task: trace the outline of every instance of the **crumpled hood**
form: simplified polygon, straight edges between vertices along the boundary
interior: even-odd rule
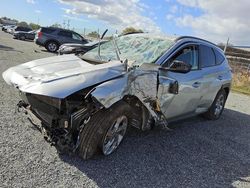
[[[62,56],[58,56],[40,59],[28,62],[8,69],[2,75],[4,79],[9,85],[13,85],[23,92],[36,94],[54,97],[59,98],[64,98],[73,93],[80,90],[85,88],[111,79],[120,76],[125,73],[124,65],[118,61],[115,61],[103,64],[96,65],[90,64],[74,55],[64,55]]]

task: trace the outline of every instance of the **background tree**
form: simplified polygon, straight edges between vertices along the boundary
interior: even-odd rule
[[[25,27],[29,27],[30,26],[26,23],[28,22],[21,21],[23,22],[19,22],[18,25],[19,26]]]
[[[57,23],[52,24],[50,27],[61,28],[62,28],[61,24]]]
[[[33,23],[30,23],[29,25],[32,29],[33,30],[38,30],[41,26],[37,24]]]
[[[143,30],[139,29],[135,29],[134,27],[129,27],[125,28],[122,32],[123,36],[125,34],[138,33],[143,33]]]
[[[7,17],[1,17],[0,19],[0,23],[5,24],[17,24],[18,22],[18,20],[9,18]]]
[[[99,32],[94,31],[87,34],[87,36],[94,38],[99,38],[101,36],[97,33]]]

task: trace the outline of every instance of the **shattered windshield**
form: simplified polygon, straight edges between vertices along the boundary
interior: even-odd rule
[[[119,54],[121,60],[123,60],[127,59],[130,61],[134,62],[139,65],[145,63],[154,63],[168,48],[172,46],[173,42],[173,40],[166,38],[162,38],[152,37],[141,35],[124,35],[126,36],[122,36],[115,39],[119,50],[120,50],[121,54]],[[102,61],[106,61],[117,60],[117,56],[115,51],[116,47],[114,45],[112,40],[110,41],[105,43],[100,46],[100,53]],[[98,47],[95,48],[87,52],[83,57],[90,59],[96,60],[100,60],[100,59],[98,55]]]

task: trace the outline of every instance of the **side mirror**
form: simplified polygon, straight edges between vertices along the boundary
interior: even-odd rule
[[[187,73],[191,71],[192,65],[189,64],[185,62],[176,60],[175,61],[174,60],[168,68],[162,68],[167,70],[170,71],[180,73]]]

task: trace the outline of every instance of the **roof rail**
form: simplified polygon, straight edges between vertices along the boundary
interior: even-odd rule
[[[189,36],[182,36],[175,39],[176,42],[179,40],[187,38],[200,40],[211,44],[217,46],[217,45],[211,42],[197,37]]]

